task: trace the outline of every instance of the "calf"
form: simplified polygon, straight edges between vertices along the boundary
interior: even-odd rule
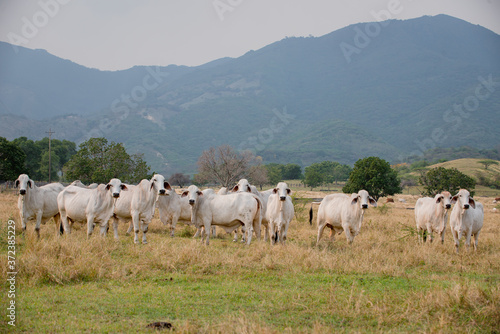
[[[361,190],[357,193],[354,193],[350,196],[343,194],[335,194],[327,195],[322,201],[319,207],[317,221],[318,225],[317,244],[320,241],[324,228],[328,226],[331,230],[330,235],[330,240],[334,242],[334,234],[344,231],[349,245],[353,242],[354,238],[360,231],[365,210],[367,209],[369,203],[376,208],[377,202],[370,196],[366,190]]]
[[[262,204],[256,196],[248,193],[236,193],[225,195],[204,195],[196,186],[192,185],[181,196],[188,197],[188,201],[192,209],[192,221],[195,226],[199,228],[203,226],[202,241],[206,237],[206,244],[209,245],[209,233],[211,226],[214,225],[222,227],[226,232],[230,233],[240,226],[244,226],[247,234],[247,244],[250,244],[254,228],[257,235],[260,239],[261,210]]]
[[[141,225],[143,234],[142,239],[143,244],[147,243],[146,235],[148,231],[148,227],[154,215],[155,209],[155,203],[157,199],[166,195],[166,186],[170,187],[163,176],[159,174],[155,174],[150,180],[144,179],[136,186],[127,186],[130,190],[125,194],[116,202],[116,206],[114,210],[113,223],[115,239],[118,239],[118,224],[119,220],[132,220],[134,231],[134,243],[139,243],[139,233]]]
[[[291,191],[285,182],[280,182],[273,190],[273,194],[270,195],[267,207],[266,216],[269,226],[271,244],[276,243],[280,240],[283,245],[285,243],[287,236],[287,231],[290,223],[294,215],[294,207],[290,195]]]
[[[452,204],[455,204],[451,213],[450,220],[450,226],[455,243],[456,252],[458,253],[460,239],[464,234],[466,239],[465,242],[468,250],[470,246],[471,236],[474,236],[474,249],[477,250],[479,234],[483,225],[484,213],[482,203],[476,201],[470,197],[470,192],[464,189],[460,189],[458,193],[452,198]]]
[[[71,233],[71,225],[67,222],[74,221],[82,222],[87,221],[87,234],[88,238],[92,234],[95,223],[100,223],[101,227],[101,234],[104,234],[107,229],[109,220],[112,216],[115,202],[120,196],[121,190],[127,190],[127,187],[119,179],[113,178],[107,185],[101,184],[96,188],[92,189],[88,189],[75,186],[69,186],[59,193],[57,197],[57,202],[61,219],[65,232]]]
[[[35,231],[38,238],[40,235],[40,228],[42,223],[45,224],[50,218],[54,218],[57,227],[60,222],[60,217],[57,204],[57,196],[65,187],[59,183],[52,183],[41,187],[37,187],[27,174],[21,174],[15,182],[15,184],[19,189],[18,205],[19,213],[23,231],[25,231],[27,226],[27,221],[32,219],[36,220]]]
[[[425,244],[427,235],[426,232],[430,237],[431,244],[433,240],[433,232],[438,233],[441,237],[441,242],[444,243],[446,224],[448,213],[451,207],[451,203],[452,195],[447,191],[443,191],[442,193],[438,194],[433,198],[429,197],[419,198],[416,203],[415,208],[415,218],[418,236],[418,240],[423,240]]]
[[[191,224],[191,206],[189,205],[187,197],[182,197],[176,193],[174,189],[166,181],[165,187],[167,190],[166,196],[162,196],[158,198],[157,205],[159,212],[161,222],[166,225],[169,224],[170,226],[170,234],[173,238],[174,234],[176,225],[179,219],[186,222],[186,223]]]

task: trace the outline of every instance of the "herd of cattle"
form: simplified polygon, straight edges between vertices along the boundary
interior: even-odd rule
[[[158,207],[161,222],[171,226],[170,235],[174,236],[176,224],[180,220],[197,228],[195,237],[199,236],[208,246],[211,233],[215,235],[215,225],[229,233],[234,233],[234,242],[238,237],[238,229],[242,229],[242,241],[250,244],[254,231],[257,238],[261,238],[261,227],[265,228],[264,239],[273,243],[285,243],[289,225],[294,216],[294,207],[290,196],[291,192],[286,183],[280,182],[275,188],[260,192],[245,179],[241,179],[232,189],[222,188],[216,193],[213,189],[201,190],[193,184],[179,196],[162,175],[156,174],[149,180],[144,179],[137,185],[125,184],[115,178],[104,184],[85,186],[79,180],[66,187],[58,182],[39,187],[25,174],[21,174],[14,184],[19,190],[18,207],[24,232],[28,220],[36,220],[35,230],[38,237],[41,224],[53,218],[61,231],[70,234],[73,222],[87,223],[87,237],[93,233],[94,226],[98,224],[102,235],[107,235],[109,220],[113,220],[114,237],[118,240],[118,222],[130,222],[128,233],[134,230],[134,242],[139,244],[139,234],[142,229],[142,243],[147,243],[148,227]],[[433,198],[427,197],[418,199],[415,206],[415,218],[421,241],[425,242],[427,232],[432,243],[434,232],[439,233],[443,243],[448,212],[455,203],[450,216],[450,225],[457,253],[461,237],[466,236],[465,244],[470,247],[471,236],[475,236],[474,249],[478,247],[478,236],[484,220],[483,205],[471,198],[467,190],[462,189],[454,196],[445,191]],[[354,238],[360,231],[365,210],[371,205],[376,207],[377,203],[365,189],[351,195],[341,194],[329,194],[320,202],[317,220],[318,227],[317,238],[318,244],[326,226],[331,229],[330,240],[334,241],[334,235],[344,232],[349,243],[353,242]],[[309,220],[312,225],[313,212],[311,207]]]

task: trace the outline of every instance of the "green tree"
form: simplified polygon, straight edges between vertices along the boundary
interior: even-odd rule
[[[344,193],[355,193],[362,189],[366,190],[376,200],[383,196],[392,195],[403,192],[402,190],[398,176],[396,171],[392,169],[388,162],[378,157],[367,157],[369,158],[360,159],[356,162],[352,171],[346,184],[342,189]]]
[[[39,176],[39,180],[49,180],[48,173],[49,175],[49,152],[47,151],[42,154],[40,162],[40,166],[39,170],[37,174]],[[59,179],[58,172],[63,168],[61,168],[59,156],[53,151],[51,151],[50,157],[51,169],[50,167],[51,175],[50,179],[54,181]]]
[[[24,168],[26,173],[34,180],[41,180],[40,171],[40,164],[42,152],[40,147],[34,141],[29,139],[26,137],[20,137],[13,140],[13,143],[17,145],[22,149],[26,156],[24,164]]]
[[[284,165],[276,163],[272,163],[265,165],[265,167],[267,171],[267,177],[269,181],[270,184],[275,185],[277,184],[284,179],[283,174],[284,176]]]
[[[132,183],[136,183],[143,179],[152,177],[149,173],[150,168],[144,161],[141,155],[129,155],[121,143],[108,142],[106,138],[92,138],[80,144],[78,152],[65,164],[66,180],[72,180],[79,179],[84,183],[106,183],[112,178],[118,178],[123,182]]]
[[[443,191],[448,191],[453,194],[457,193],[459,189],[463,188],[468,190],[473,196],[475,185],[475,180],[472,178],[454,168],[447,169],[443,167],[438,167],[430,170],[424,175],[420,176],[419,183],[424,186],[424,190],[423,195],[428,196],[433,196]]]
[[[7,181],[11,181],[16,179],[21,174],[26,172],[25,167],[25,160],[26,156],[22,149],[14,143],[8,141],[5,137],[0,137],[0,182]]]
[[[283,173],[282,178],[285,180],[293,180],[302,179],[303,175],[302,174],[302,169],[300,165],[291,163],[283,166]]]
[[[499,162],[495,161],[496,160],[492,160],[486,159],[488,160],[481,160],[477,162],[481,164],[484,166],[485,170],[487,170],[490,165],[499,165]]]
[[[303,184],[311,188],[311,190],[316,187],[320,186],[323,182],[323,176],[319,170],[313,166],[309,166],[305,168],[303,183]]]

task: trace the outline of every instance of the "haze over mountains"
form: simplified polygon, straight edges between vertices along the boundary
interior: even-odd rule
[[[351,164],[361,157],[376,155],[392,161],[437,146],[445,147],[466,145],[478,148],[492,148],[500,143],[500,36],[486,29],[446,15],[401,21],[395,20],[378,23],[352,25],[320,37],[287,38],[237,58],[225,58],[197,67],[176,66],[158,67],[137,66],[127,70],[113,72],[90,69],[41,51],[18,47],[17,54],[11,45],[0,42],[0,135],[10,139],[22,136],[37,139],[44,137],[49,127],[56,131],[55,138],[80,142],[92,136],[104,136],[111,140],[124,143],[130,153],[142,152],[155,171],[168,175],[175,172],[195,173],[197,157],[207,148],[227,143],[239,149],[250,149],[264,158],[264,162],[292,162],[305,166],[317,161],[332,160]]]

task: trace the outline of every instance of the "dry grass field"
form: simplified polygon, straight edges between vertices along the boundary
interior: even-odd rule
[[[369,208],[365,215],[362,229],[352,245],[347,244],[344,234],[338,235],[333,245],[325,238],[316,246],[316,224],[309,226],[308,211],[311,204],[296,203],[296,217],[291,224],[287,245],[271,246],[263,241],[254,240],[250,246],[232,242],[232,237],[221,231],[208,247],[192,238],[193,229],[179,224],[174,238],[168,237],[167,230],[156,217],[150,226],[147,245],[134,245],[131,237],[125,235],[127,225],[120,226],[120,241],[114,241],[111,233],[105,238],[95,234],[87,241],[85,226],[76,227],[71,235],[58,236],[52,221],[42,227],[40,240],[36,240],[33,223],[29,224],[27,235],[22,235],[19,223],[16,232],[16,331],[33,333],[126,332],[155,332],[145,326],[157,320],[172,323],[176,333],[325,333],[340,332],[499,333],[500,324],[500,214],[492,212],[492,198],[475,197],[485,205],[485,219],[479,242],[479,250],[467,252],[463,246],[456,255],[448,225],[444,244],[418,244],[414,231],[414,206],[417,196],[398,195],[395,202],[384,205],[385,199],[380,199],[378,208]],[[18,221],[15,194],[0,194],[0,215],[1,245],[0,254],[2,287],[7,288],[7,223],[10,218]],[[13,330],[7,323],[8,294],[2,291],[0,332]],[[324,197],[326,193],[298,192],[297,197]],[[407,203],[398,202],[403,197]]]

